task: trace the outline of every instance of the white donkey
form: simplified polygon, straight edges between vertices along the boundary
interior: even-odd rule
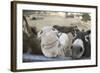
[[[42,39],[41,40],[41,47],[43,54],[47,57],[52,57],[63,56],[63,57],[67,56],[71,56],[71,49],[70,49],[72,42],[72,38],[71,40],[72,34],[67,34],[58,32],[56,29],[51,26],[46,26],[42,28],[41,31],[38,32],[38,38]]]

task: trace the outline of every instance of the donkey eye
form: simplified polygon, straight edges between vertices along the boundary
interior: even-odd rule
[[[51,29],[54,31],[57,29],[53,28]]]

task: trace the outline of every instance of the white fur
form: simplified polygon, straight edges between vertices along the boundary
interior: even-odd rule
[[[61,34],[61,36],[59,36],[59,39],[57,35],[58,35],[58,31],[56,30],[51,30],[54,28],[50,26],[51,27],[47,26],[49,27],[45,27],[42,29],[43,33],[42,34],[38,33],[38,35],[41,39],[41,47],[43,54],[47,57],[52,57],[61,56],[65,56],[66,51],[68,51],[69,47],[68,46],[70,45],[68,44],[70,40],[69,39],[68,35],[64,33]]]

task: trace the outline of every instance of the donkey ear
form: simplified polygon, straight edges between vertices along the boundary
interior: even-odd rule
[[[38,38],[40,39],[42,35],[43,31],[42,30],[38,32]]]

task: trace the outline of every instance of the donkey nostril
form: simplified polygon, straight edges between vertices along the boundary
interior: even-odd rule
[[[74,46],[71,46],[71,50],[73,47]]]
[[[82,52],[82,48],[81,46],[79,51]]]

